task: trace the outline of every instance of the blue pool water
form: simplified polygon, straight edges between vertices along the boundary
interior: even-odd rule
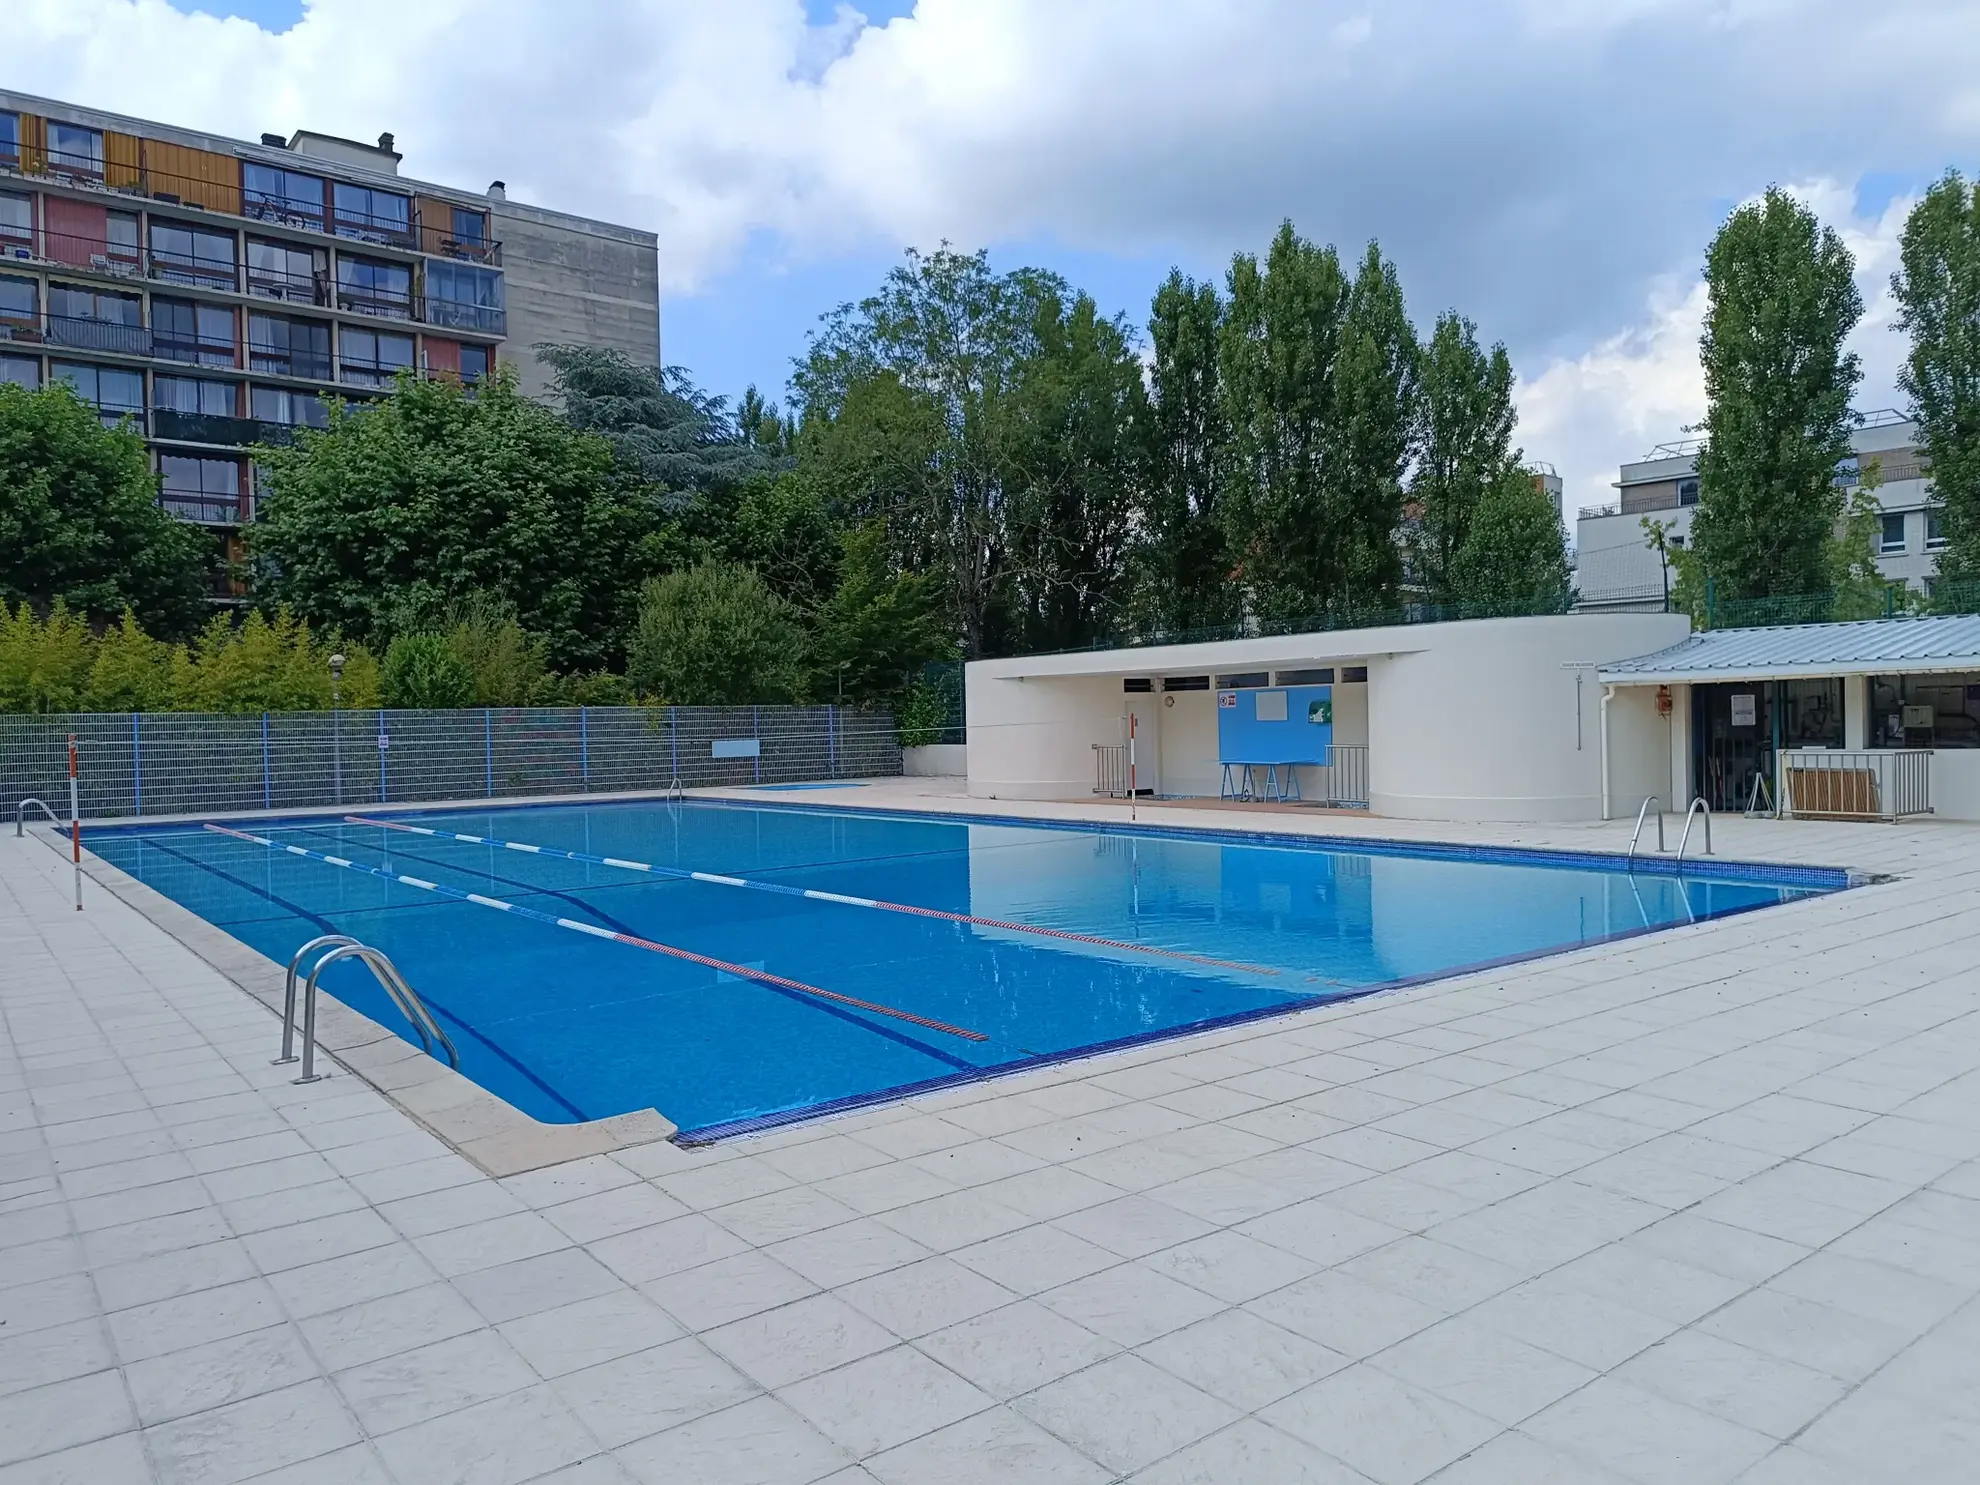
[[[1847,885],[1840,873],[1707,863],[1624,873],[1612,859],[1385,844],[907,816],[821,807],[692,801],[392,813],[424,826],[1068,931],[1107,942],[1093,943],[651,874],[317,818],[242,827],[285,843],[650,940],[980,1033],[979,1041],[491,909],[182,824],[90,831],[96,853],[281,964],[305,938],[336,930],[384,949],[428,1002],[459,1048],[465,1074],[542,1121],[571,1122],[651,1107],[702,1136],[959,1077],[1234,1020],[1647,930],[1749,910]],[[336,995],[409,1037],[409,1029],[367,973],[339,964],[325,976]],[[1130,944],[1223,961],[1229,968],[1136,951]]]

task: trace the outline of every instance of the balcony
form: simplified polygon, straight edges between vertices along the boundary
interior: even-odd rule
[[[241,503],[238,496],[210,496],[168,491],[161,493],[159,504],[168,512],[194,524],[231,527],[242,523]]]
[[[286,445],[293,441],[294,429],[288,425],[254,418],[195,413],[159,408],[153,414],[153,436],[162,440],[198,443],[231,447],[241,447],[255,444]]]
[[[500,308],[429,297],[424,302],[424,322],[437,327],[457,329],[494,336],[506,336],[506,311]]]
[[[52,346],[133,356],[150,356],[153,351],[152,332],[148,327],[87,318],[52,315],[47,316],[46,342]]]

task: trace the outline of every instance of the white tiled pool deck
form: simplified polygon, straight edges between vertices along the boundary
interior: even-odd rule
[[[130,907],[99,889],[74,913],[66,868],[42,842],[0,838],[0,1485],[446,1485],[1099,1484],[1670,1485],[1974,1481],[1980,1464],[1980,828],[1718,823],[1718,853],[1899,872],[1896,882],[1034,1074],[698,1152],[658,1142],[495,1181],[346,1071],[305,1090],[270,1063],[277,1027],[267,1010]],[[1620,847],[1629,827],[1442,827],[1246,816],[1243,826]],[[959,805],[904,783],[832,802]],[[1145,810],[1187,826],[1238,822]]]

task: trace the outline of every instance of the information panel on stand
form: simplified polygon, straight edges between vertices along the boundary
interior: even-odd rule
[[[1225,764],[1328,764],[1332,738],[1332,686],[1311,685],[1256,689],[1220,690],[1217,694],[1219,762]]]

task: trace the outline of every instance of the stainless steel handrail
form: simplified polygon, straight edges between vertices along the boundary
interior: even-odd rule
[[[1664,831],[1664,813],[1660,796],[1652,795],[1646,797],[1640,807],[1636,824],[1626,856],[1626,865],[1632,861],[1650,807],[1654,802],[1658,807],[1656,818],[1657,822],[1658,841],[1657,850],[1661,853],[1666,850]]]
[[[283,1013],[283,1031],[280,1057],[274,1060],[273,1065],[282,1065],[295,1062],[294,1041],[298,973],[302,959],[314,949],[353,945],[360,943],[354,937],[338,934],[325,934],[309,940],[295,951],[287,967]]]
[[[65,823],[45,802],[33,797],[25,797],[16,806],[16,837],[21,838],[24,834],[24,814],[28,806],[36,806],[46,815],[51,823],[59,826]]]
[[[433,1056],[436,1042],[442,1050],[450,1067],[459,1068],[459,1055],[453,1043],[391,960],[375,948],[353,941],[336,945],[316,960],[306,979],[303,998],[301,1074],[295,1081],[299,1084],[313,1083],[321,1077],[314,1070],[318,982],[324,970],[339,960],[354,958],[364,963],[414,1028],[424,1051]]]
[[[1705,854],[1709,855],[1713,854],[1711,834],[1712,812],[1703,797],[1694,799],[1687,812],[1685,826],[1677,853],[1676,864],[1681,865],[1693,821],[1702,810],[1705,822]]]

